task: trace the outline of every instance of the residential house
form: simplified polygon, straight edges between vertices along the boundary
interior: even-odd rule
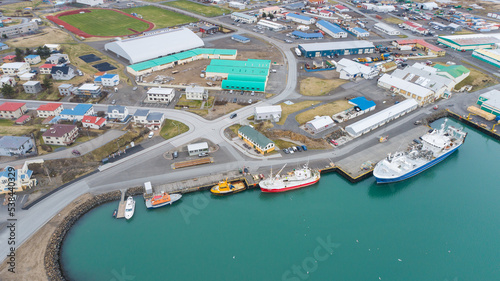
[[[18,76],[20,80],[27,81],[29,81],[33,79],[36,75],[36,73],[32,73],[28,72]]]
[[[163,125],[164,119],[164,115],[163,113],[155,112],[150,112],[146,118],[147,123],[146,126],[153,129],[159,129]]]
[[[238,137],[242,139],[246,143],[257,150],[262,154],[268,153],[275,150],[275,144],[268,138],[256,130],[249,126],[246,125],[241,127],[238,131]]]
[[[208,98],[208,94],[206,90],[202,87],[198,86],[187,86],[185,90],[186,95],[186,99],[191,100],[203,100]]]
[[[306,122],[305,127],[310,134],[315,134],[323,131],[334,126],[335,126],[335,124],[333,120],[330,116],[315,116],[313,120]]]
[[[2,59],[4,64],[5,63],[11,63],[16,62],[15,59],[16,59],[16,55],[9,55],[5,56]]]
[[[55,124],[49,129],[43,133],[42,138],[45,144],[54,145],[70,145],[75,141],[78,136],[78,129],[76,125],[62,124]]]
[[[24,155],[30,152],[34,145],[33,139],[29,137],[19,136],[4,136],[0,138],[0,156],[7,156]]]
[[[255,107],[254,112],[254,120],[257,121],[266,120],[270,120],[274,122],[278,122],[280,120],[281,116],[282,110],[280,105],[277,105],[273,106],[265,106]]]
[[[109,105],[107,109],[107,118],[110,119],[117,119],[122,122],[125,121],[129,114],[128,108],[124,106],[118,105]]]
[[[89,116],[85,115],[82,120],[82,126],[86,128],[97,129],[99,129],[105,126],[106,124],[106,119],[102,117],[93,116]]]
[[[9,47],[8,45],[4,43],[0,43],[0,51],[6,50],[10,48]]]
[[[57,66],[54,64],[44,64],[40,66],[39,69],[40,74],[51,74],[51,71],[54,66]]]
[[[24,72],[29,72],[31,69],[29,64],[24,62],[13,62],[11,63],[4,63],[1,67],[2,70],[4,74],[12,75],[16,75],[26,73]]]
[[[77,93],[78,96],[89,97],[95,98],[100,96],[101,95],[102,87],[103,86],[91,84],[90,83],[86,83],[79,87]]]
[[[12,25],[1,27],[0,28],[0,37],[6,36],[9,37],[13,36],[18,34],[31,33],[37,30],[38,30],[38,24],[35,22],[28,21],[28,22]]]
[[[307,0],[308,3],[312,5],[321,5],[325,4],[325,0]]]
[[[15,120],[15,124],[18,125],[23,125],[29,121],[31,120],[31,115],[26,114],[24,115],[23,115],[17,119]]]
[[[72,121],[76,120],[77,121],[81,121],[85,115],[94,115],[94,110],[92,105],[90,104],[77,104],[74,108],[68,109],[63,109],[60,114],[61,118],[67,120]]]
[[[172,88],[150,88],[147,93],[147,95],[146,102],[157,103],[166,103],[168,104],[174,99],[175,95],[175,90]],[[187,94],[186,97],[187,99]]]
[[[52,79],[57,80],[69,80],[75,77],[74,71],[73,68],[72,68],[68,66],[53,66],[50,73],[52,75]]]
[[[334,16],[334,12],[329,10],[323,10],[319,11],[319,16],[324,17],[332,17]]]
[[[28,165],[25,161],[25,164],[19,170],[11,166],[6,166],[2,172],[0,172],[0,194],[4,194],[11,193],[12,183],[10,186],[8,182],[12,182],[11,178],[15,178],[14,179],[13,192],[21,192],[27,188],[31,188],[37,184],[36,179],[31,179],[32,173],[34,172],[28,169]],[[12,172],[15,175],[12,177]]]
[[[24,58],[24,60],[25,62],[31,64],[37,64],[41,62],[41,57],[38,55],[29,55]]]
[[[4,88],[2,87],[7,84],[11,86],[15,86],[16,85],[16,81],[13,77],[5,76],[0,79],[0,88]]]
[[[1,105],[0,106],[0,118],[7,119],[16,119],[22,116],[27,110],[26,103],[12,102],[6,102]]]
[[[51,52],[60,51],[61,47],[59,44],[45,44],[44,47],[47,47],[50,51]]]
[[[24,82],[23,87],[25,92],[27,93],[34,94],[38,93],[42,91],[42,86],[40,82],[38,81],[29,81],[25,83]]]
[[[49,57],[46,59],[46,63],[59,65],[60,64],[66,63],[70,63],[69,58],[70,57],[66,54],[57,53],[53,54]]]
[[[101,85],[107,87],[111,87],[115,86],[119,84],[119,75],[117,74],[104,74],[104,75],[96,77],[93,82],[97,85]]]
[[[72,84],[61,84],[58,88],[60,95],[67,96],[73,95],[77,94],[78,88],[73,86]]]
[[[134,114],[133,117],[133,122],[137,124],[141,124],[145,125],[147,122],[147,117],[149,113],[149,110],[147,109],[137,109]]]
[[[56,116],[60,114],[62,112],[63,108],[63,104],[61,103],[46,103],[48,104],[40,105],[37,109],[37,116],[41,118],[46,118],[50,116]]]

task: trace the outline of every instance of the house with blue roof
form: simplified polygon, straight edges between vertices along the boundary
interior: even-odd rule
[[[82,120],[84,115],[94,115],[94,112],[93,105],[89,104],[79,104],[74,107],[75,108],[67,109],[63,109],[60,114],[62,120],[76,121],[80,121]]]
[[[31,64],[29,65],[36,64],[37,64],[41,62],[41,58],[40,55],[29,55],[24,58],[25,62]]]
[[[24,155],[32,151],[34,144],[33,140],[29,137],[9,136],[0,137],[0,156],[9,156]]]
[[[137,125],[141,124],[144,125],[147,123],[147,117],[149,113],[149,110],[147,109],[137,109],[134,114],[133,117],[133,122]]]
[[[122,122],[128,117],[129,113],[128,108],[124,106],[120,105],[109,105],[107,109],[107,115],[108,119],[116,119]]]
[[[164,120],[164,115],[163,113],[155,112],[150,112],[146,118],[147,122],[146,127],[150,128],[155,130],[160,129],[163,124]]]
[[[292,32],[292,35],[297,37],[300,38],[308,40],[313,39],[323,39],[323,34],[319,33],[320,32],[312,33],[308,33],[296,30]]]
[[[27,188],[31,188],[37,184],[37,179],[31,179],[32,175],[33,175],[33,171],[29,170],[26,161],[22,168],[18,169],[11,166],[6,166],[0,173],[0,194],[6,194],[11,192],[8,183],[12,182],[11,178],[14,178],[14,188],[13,192],[21,192]],[[11,175],[14,174],[14,177]]]
[[[289,13],[285,15],[287,20],[291,20],[300,24],[304,24],[307,25],[315,23],[315,19],[313,18],[298,14],[293,13]]]
[[[113,87],[119,84],[119,75],[117,74],[110,74],[106,73],[106,74],[99,76],[94,79],[94,83],[97,85],[107,86],[109,87]]]
[[[324,32],[334,38],[346,38],[347,36],[347,32],[341,28],[339,26],[325,20],[321,20],[316,23],[317,27]]]

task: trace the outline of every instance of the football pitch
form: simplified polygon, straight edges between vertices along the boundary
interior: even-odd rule
[[[176,13],[172,11],[152,6],[145,6],[141,7],[124,9],[123,11],[129,13],[133,12],[142,15],[143,19],[155,24],[155,29],[157,29],[179,25],[198,21],[197,19],[189,16]]]
[[[180,9],[199,14],[204,16],[211,17],[217,16],[225,14],[230,14],[231,10],[220,8],[216,6],[204,5],[197,3],[185,0],[176,0],[168,2],[164,3],[160,3],[163,5],[175,7]]]

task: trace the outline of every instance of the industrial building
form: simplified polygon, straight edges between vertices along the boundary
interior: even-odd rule
[[[305,127],[306,129],[309,133],[314,134],[321,132],[327,129],[335,126],[335,124],[333,120],[330,116],[315,116],[313,120],[306,122]]]
[[[238,137],[242,139],[245,143],[249,144],[253,148],[254,148],[262,154],[268,153],[275,150],[275,144],[268,138],[249,126],[246,125],[241,127],[238,131]]]
[[[246,37],[236,34],[234,35],[232,35],[231,39],[241,43],[249,43],[250,41],[250,39]]]
[[[497,48],[497,44],[500,44],[500,39],[493,36],[481,34],[469,34],[467,35],[462,35],[440,36],[437,41],[437,42],[457,50],[463,50],[488,49],[493,49]]]
[[[346,38],[347,36],[347,32],[343,30],[343,29],[336,25],[324,20],[319,20],[316,24],[317,27],[321,30],[334,38]]]
[[[133,75],[137,76],[146,74],[154,71],[158,71],[193,61],[201,59],[235,59],[237,54],[237,50],[233,49],[214,49],[199,48],[188,51],[182,52],[177,54],[159,58],[127,66],[127,72]]]
[[[489,113],[493,114],[497,116],[500,116],[500,91],[496,90],[492,90],[490,91],[480,95],[477,101],[477,104],[480,105],[480,108],[485,111]]]
[[[383,23],[376,23],[374,26],[375,29],[380,31],[386,34],[391,35],[400,35],[400,31],[397,29],[387,24]]]
[[[347,101],[354,106],[343,111],[332,116],[332,118],[335,122],[340,123],[354,118],[368,112],[375,110],[376,106],[375,102],[368,100],[364,97],[357,97]]]
[[[358,137],[375,129],[383,125],[408,113],[414,110],[418,107],[418,103],[413,99],[408,99],[383,110],[367,117],[346,127],[345,129],[348,134],[353,137]]]
[[[418,48],[432,55],[443,56],[447,53],[442,49],[436,46],[429,43],[422,39],[407,39],[405,40],[396,40],[392,43],[401,50],[410,50],[414,47]]]
[[[258,25],[269,29],[275,31],[280,31],[286,28],[285,27],[285,26],[281,24],[271,21],[261,19],[257,24]]]
[[[319,33],[320,32],[312,33],[308,33],[296,30],[292,32],[292,35],[297,37],[300,38],[308,40],[315,39],[323,39],[323,34]]]
[[[375,48],[372,42],[360,40],[354,41],[329,42],[321,43],[315,43],[299,44],[298,48],[300,51],[302,56],[309,57],[320,57],[324,56],[345,55],[364,54],[373,53]]]
[[[199,142],[201,143],[196,143],[187,145],[187,148],[189,156],[194,156],[198,155],[202,153],[208,153],[209,151],[209,147],[207,142]]]
[[[379,71],[376,67],[372,67],[350,60],[351,59],[342,58],[337,64],[336,70],[340,73],[340,79],[352,80],[357,78],[372,79],[376,77],[379,73]]]
[[[206,77],[219,77],[223,78],[221,87],[224,89],[231,89],[264,92],[268,78],[271,61],[267,60],[248,59],[247,61],[223,60],[219,60],[213,59],[206,69]]]
[[[14,35],[21,34],[30,33],[35,31],[38,30],[38,25],[36,22],[28,21],[28,22],[15,25],[11,25],[4,27],[0,27],[0,36],[4,37],[2,36],[10,37]]]
[[[358,27],[353,27],[355,28],[351,28],[350,31],[352,34],[358,38],[361,38],[370,36],[370,33],[367,31],[363,29]]]
[[[247,23],[249,24],[257,22],[257,17],[242,13],[236,12],[235,12],[231,14],[231,19],[236,20],[240,22]]]
[[[123,40],[119,40],[108,43],[104,46],[105,50],[115,53],[117,57],[124,58],[132,64],[145,61],[196,48],[203,47],[204,43],[197,35],[187,28],[178,28],[150,35],[142,36]]]
[[[286,19],[291,20],[300,24],[307,24],[305,25],[313,24],[315,21],[315,19],[310,17],[298,14],[293,13],[289,13],[286,15]]]
[[[280,120],[282,111],[280,104],[275,106],[265,106],[255,107],[254,116],[254,120],[257,121],[266,120],[270,120],[274,122],[278,122]]]
[[[246,8],[246,4],[241,2],[231,1],[232,2],[228,2],[229,7],[231,8],[235,8],[241,10],[242,10]]]
[[[473,57],[480,60],[500,68],[500,49],[477,49],[473,51],[472,56]]]

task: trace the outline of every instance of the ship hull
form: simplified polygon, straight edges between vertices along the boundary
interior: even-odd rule
[[[426,170],[441,162],[460,148],[461,144],[460,145],[446,153],[431,161],[430,161],[423,165],[414,169],[407,173],[400,176],[394,177],[377,177],[374,172],[374,175],[378,184],[393,183],[405,180],[412,177],[417,175]]]
[[[288,191],[297,189],[315,184],[316,183],[319,181],[319,178],[316,179],[312,181],[300,184],[294,185],[288,187],[280,188],[270,188],[260,187],[262,192],[271,193],[275,193]]]
[[[163,207],[169,205],[170,205],[175,202],[179,200],[182,196],[183,195],[175,194],[171,194],[171,201],[159,204],[153,205],[151,203],[151,199],[150,199],[146,201],[146,205],[147,209],[153,209]]]

